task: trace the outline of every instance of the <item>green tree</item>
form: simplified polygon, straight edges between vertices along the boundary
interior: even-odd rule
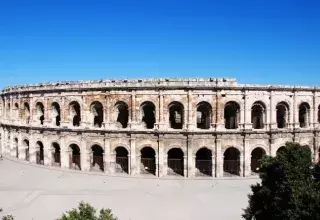
[[[117,220],[117,218],[113,216],[113,215],[110,209],[101,209],[98,216],[96,214],[96,209],[93,207],[88,203],[80,202],[80,203],[77,209],[73,209],[62,215],[63,216],[57,220]]]
[[[12,215],[8,215],[6,216],[5,216],[1,219],[4,220],[14,220],[14,217]]]
[[[286,145],[286,149],[280,153],[275,157],[269,157],[267,156],[262,159],[262,164],[260,170],[260,174],[261,183],[251,186],[252,194],[248,195],[249,201],[249,205],[244,211],[243,218],[249,220],[255,219],[260,220],[270,219],[275,220],[293,220],[291,219],[315,220],[320,219],[320,190],[319,183],[313,177],[313,165],[311,161],[311,150],[306,146],[302,146],[296,143],[287,142]]]

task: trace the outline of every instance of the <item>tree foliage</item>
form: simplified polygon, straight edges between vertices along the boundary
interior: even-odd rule
[[[116,220],[118,219],[114,216],[113,215],[110,209],[102,209],[99,211],[99,215],[96,215],[96,209],[93,207],[88,203],[80,202],[78,207],[77,209],[73,209],[62,215],[63,216],[57,220]]]
[[[275,157],[269,157],[267,156],[262,159],[262,164],[260,170],[260,174],[261,183],[251,186],[252,194],[248,195],[249,201],[249,205],[244,211],[243,218],[249,220],[255,219],[258,220],[270,219],[277,220],[293,220],[291,219],[315,220],[320,219],[320,191],[319,182],[315,181],[313,165],[311,161],[311,150],[306,146],[302,146],[296,143],[288,143],[286,145],[286,149],[280,153]]]

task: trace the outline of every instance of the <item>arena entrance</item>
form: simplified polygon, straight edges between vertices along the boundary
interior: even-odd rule
[[[115,171],[119,173],[125,173],[129,174],[128,163],[129,162],[128,157],[128,152],[126,148],[124,147],[118,147],[115,149],[116,155],[116,167]]]
[[[151,174],[156,175],[156,165],[155,156],[156,154],[154,149],[150,147],[144,147],[141,151],[141,173],[146,174]]]
[[[92,170],[101,171],[103,172],[104,170],[104,159],[103,154],[104,156],[104,151],[101,146],[97,145],[93,145],[95,146],[92,146],[92,150],[93,154],[92,159],[92,166],[91,168]]]
[[[53,150],[52,156],[53,158],[53,164],[59,166],[61,166],[61,159],[60,148],[59,144],[55,143],[52,144]]]
[[[231,147],[227,149],[224,154],[224,164],[223,168],[225,173],[231,175],[236,175],[240,176],[240,151],[237,149],[233,147]]]
[[[212,151],[207,148],[202,148],[197,151],[196,156],[196,176],[212,176]]]
[[[36,154],[36,163],[39,164],[44,165],[44,147],[42,142],[38,141],[36,144],[37,149]]]
[[[182,150],[178,148],[173,148],[168,151],[168,175],[179,175],[184,176],[184,154]]]
[[[71,151],[72,151],[70,157],[71,157],[70,160],[70,168],[73,169],[77,170],[81,170],[81,154],[79,146],[75,144],[71,144],[73,145],[70,145]]]
[[[255,148],[251,153],[251,171],[254,173],[258,173],[260,168],[261,162],[262,157],[267,154],[266,153],[265,150],[259,147],[257,148]]]

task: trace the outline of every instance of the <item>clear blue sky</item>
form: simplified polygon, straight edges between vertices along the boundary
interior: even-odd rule
[[[281,1],[261,0],[248,1],[242,0],[208,1],[196,0],[192,1],[156,0],[139,1],[105,0],[98,1],[66,0],[43,0],[39,1],[27,0],[2,0],[0,4],[0,88],[9,85],[52,81],[115,78],[176,77],[235,77],[241,83],[282,84],[320,85],[320,1],[296,0]]]

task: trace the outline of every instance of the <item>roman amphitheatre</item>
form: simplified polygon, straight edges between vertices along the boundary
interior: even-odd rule
[[[259,162],[263,155],[275,156],[287,141],[294,141],[311,148],[314,163],[319,161],[320,121],[320,87],[282,86],[238,84],[237,79],[223,78],[161,78],[157,79],[127,79],[42,83],[33,85],[12,86],[4,88],[1,93],[0,108],[1,153],[4,158],[0,163],[2,193],[0,201],[8,211],[29,219],[44,219],[45,212],[36,208],[35,204],[60,207],[59,213],[65,211],[62,207],[68,207],[68,199],[64,202],[63,195],[67,195],[76,201],[80,198],[96,201],[98,205],[111,207],[121,214],[121,207],[127,210],[120,219],[144,219],[136,213],[145,212],[144,207],[150,211],[147,219],[192,219],[201,212],[204,219],[210,219],[211,204],[216,206],[221,212],[221,218],[232,219],[240,219],[241,209],[247,205],[246,195],[249,191],[249,185],[256,182],[259,169]],[[155,217],[150,209],[160,205],[176,215],[168,217],[162,213]],[[237,210],[233,217],[221,203],[229,203]],[[30,203],[36,213],[43,213],[36,216],[31,216],[24,205]],[[190,209],[187,216],[178,213],[185,213],[185,209]],[[104,196],[110,200],[103,204]],[[23,202],[18,203],[18,198],[24,198]],[[31,194],[26,195],[22,194],[31,190]],[[51,198],[41,202],[41,198]]]

